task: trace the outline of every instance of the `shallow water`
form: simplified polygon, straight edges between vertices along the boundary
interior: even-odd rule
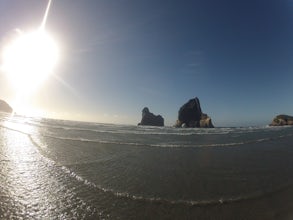
[[[214,219],[291,219],[293,207],[293,127],[218,128],[212,129],[185,129],[127,126],[17,117],[2,117],[0,124],[0,167],[0,218],[9,219],[17,218],[80,219],[98,218],[105,219],[180,219],[185,218]]]

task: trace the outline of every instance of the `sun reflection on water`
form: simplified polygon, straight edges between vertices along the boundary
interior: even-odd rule
[[[85,202],[77,196],[75,191],[77,186],[63,170],[58,166],[56,162],[51,160],[44,155],[44,150],[40,144],[42,143],[42,128],[37,126],[30,118],[24,118],[12,117],[0,120],[0,213],[0,219],[70,219],[74,218],[79,219],[83,213]]]
[[[27,132],[31,133],[32,129],[24,124],[20,123],[15,123],[8,121],[6,121],[2,124],[10,129],[1,128],[1,135],[2,139],[1,154],[5,156],[5,162],[2,163],[2,171],[4,176],[3,180],[5,184],[7,193],[6,197],[15,208],[15,213],[5,213],[10,216],[4,216],[2,217],[23,216],[30,217],[29,206],[33,206],[43,195],[39,193],[38,189],[39,189],[38,183],[35,178],[40,174],[38,165],[36,167],[37,161],[36,152],[30,141],[29,137],[23,133]]]
[[[9,210],[3,210],[6,212],[0,213],[2,218],[13,218],[17,216],[23,216],[27,218],[31,218],[42,210],[46,210],[46,213],[49,214],[49,202],[51,194],[46,181],[46,174],[44,169],[47,164],[42,162],[41,156],[36,148],[31,141],[30,136],[32,134],[36,135],[38,132],[37,128],[24,123],[18,123],[11,121],[5,121],[0,128],[1,142],[0,154],[2,167],[1,172],[1,181],[4,186],[0,190],[5,193],[4,200],[5,207],[11,206]]]

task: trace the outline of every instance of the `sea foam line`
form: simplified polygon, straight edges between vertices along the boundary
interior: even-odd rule
[[[175,200],[171,199],[167,199],[159,197],[148,197],[140,195],[134,195],[128,192],[123,192],[108,188],[102,186],[94,183],[77,174],[71,170],[67,167],[63,165],[64,166],[59,166],[65,173],[80,182],[87,186],[101,191],[105,193],[109,193],[116,197],[120,198],[124,198],[132,200],[145,202],[156,203],[164,203],[172,205],[178,205],[199,206],[197,207],[204,206],[209,206],[225,204],[260,198],[286,189],[293,186],[293,183],[289,182],[273,190],[267,190],[257,191],[244,195],[237,196],[229,198],[223,198],[225,197],[215,199],[205,200],[187,200],[181,199]]]
[[[109,193],[116,197],[120,198],[124,198],[132,200],[153,203],[164,203],[172,205],[179,205],[196,206],[200,207],[201,206],[208,206],[219,205],[238,202],[260,198],[265,196],[285,190],[293,186],[293,182],[289,182],[278,187],[273,190],[267,190],[257,191],[244,195],[237,196],[229,198],[223,198],[225,197],[215,199],[205,200],[187,200],[181,199],[175,200],[171,199],[167,199],[159,197],[148,197],[140,195],[134,195],[127,192],[123,192],[101,186],[89,181],[81,176],[72,171],[66,166],[61,166],[61,169],[68,175],[74,178],[78,181],[89,187],[99,190],[105,193]]]
[[[180,129],[171,127],[165,127],[161,128],[155,127],[137,127],[133,126],[131,127],[126,125],[122,126],[123,130],[119,126],[120,129],[112,130],[114,128],[109,129],[109,125],[107,129],[103,129],[84,128],[79,126],[69,125],[54,125],[46,123],[38,123],[40,122],[35,123],[34,121],[24,120],[23,124],[46,128],[60,129],[68,131],[85,132],[101,133],[118,134],[122,134],[145,135],[155,135],[178,136],[182,136],[205,135],[218,135],[235,134],[239,134],[239,135],[243,134],[256,132],[263,131],[269,131],[273,129],[276,130],[280,130],[281,128],[276,129],[271,127],[248,127],[231,128],[227,127],[219,128],[204,129],[198,128],[190,128],[186,129],[184,128]],[[9,121],[15,123],[19,121],[11,119]],[[131,130],[135,128],[137,130]],[[103,126],[103,124],[100,125]]]
[[[60,129],[70,131],[77,131],[84,132],[82,131],[98,133],[122,134],[126,134],[149,135],[161,135],[180,136],[203,135],[217,135],[228,134],[232,132],[241,133],[246,132],[239,128],[240,130],[239,131],[235,131],[234,132],[232,128],[210,128],[212,129],[190,128],[186,129],[184,128],[180,129],[172,127],[162,127],[164,128],[156,127],[142,127],[144,128],[138,127],[140,129],[136,130],[137,131],[126,129],[113,131],[115,130],[104,130],[87,128],[77,127],[73,127],[73,125],[56,125],[36,123],[32,121],[25,120],[24,123],[30,125],[39,127],[46,128]],[[10,120],[8,121],[16,123],[19,121],[15,120]],[[129,128],[131,126],[122,126],[124,127],[128,127]],[[130,128],[138,128],[134,126]],[[177,132],[180,130],[182,132]],[[161,131],[164,130],[164,132]]]
[[[293,183],[291,182],[284,184],[273,190],[267,191],[264,190],[260,191],[256,191],[252,193],[236,197],[230,198],[222,198],[206,200],[187,200],[177,199],[179,200],[166,199],[159,197],[148,197],[140,195],[134,195],[127,192],[123,192],[101,186],[92,182],[77,174],[64,165],[59,165],[54,161],[48,158],[43,156],[48,161],[52,164],[62,169],[64,173],[72,177],[78,181],[89,187],[99,190],[105,193],[109,193],[117,197],[121,198],[125,198],[133,200],[146,202],[157,203],[165,203],[173,205],[177,205],[200,206],[209,206],[225,204],[260,198],[269,194],[276,193],[280,191],[284,190],[290,187],[292,187]],[[42,147],[34,140],[32,135],[28,135],[34,145],[42,149]]]
[[[170,130],[166,130],[165,132],[160,131],[148,130],[135,130],[137,131],[130,130],[124,129],[126,130],[119,130],[115,131],[111,130],[102,130],[85,128],[66,126],[45,125],[36,124],[32,123],[27,123],[34,126],[35,126],[47,128],[60,129],[67,131],[73,131],[88,132],[99,133],[120,134],[124,134],[145,135],[159,135],[178,136],[182,136],[203,135],[219,135],[228,134],[231,132],[229,131],[222,130],[211,132],[202,132],[204,131],[200,129],[194,130],[196,129],[191,129],[186,132],[188,130],[179,129],[184,132],[178,132],[179,128],[174,132]],[[208,130],[211,131],[211,129]]]
[[[111,141],[107,141],[95,139],[96,140],[83,138],[60,137],[59,137],[47,134],[40,134],[42,133],[35,134],[27,133],[27,132],[8,127],[0,124],[0,128],[1,127],[15,131],[28,135],[37,135],[50,138],[62,140],[74,141],[85,142],[101,144],[113,144],[118,145],[139,146],[153,147],[172,148],[192,148],[213,147],[232,147],[239,146],[247,144],[259,143],[264,142],[280,139],[287,137],[293,136],[293,134],[280,135],[280,136],[275,137],[263,138],[254,140],[239,142],[223,143],[201,144],[162,144],[164,143],[156,144],[141,143],[135,142],[127,142]]]
[[[81,138],[62,137],[58,137],[50,135],[45,134],[41,134],[41,137],[42,136],[55,139],[72,141],[85,142],[103,144],[112,144],[121,145],[142,146],[152,147],[173,148],[181,148],[179,147],[186,148],[192,148],[213,147],[231,147],[243,145],[248,144],[264,142],[282,138],[290,136],[293,136],[293,135],[282,135],[277,137],[271,138],[265,138],[254,140],[241,142],[223,143],[203,144],[155,144],[139,143],[129,142],[109,141],[100,140],[94,139],[96,140]]]
[[[159,197],[148,197],[140,195],[134,195],[127,192],[120,192],[116,190],[104,187],[96,184],[75,173],[75,172],[71,170],[67,167],[63,165],[64,166],[57,166],[60,168],[68,175],[87,186],[101,191],[105,193],[109,193],[116,197],[120,198],[124,198],[132,200],[139,201],[154,203],[165,203],[173,205],[177,205],[200,206],[208,206],[219,205],[223,204],[239,202],[247,200],[255,199],[274,193],[287,189],[293,185],[291,182],[283,185],[279,187],[274,190],[268,191],[258,191],[248,194],[241,196],[230,198],[222,198],[206,200],[189,200],[177,199],[179,200],[166,199]]]

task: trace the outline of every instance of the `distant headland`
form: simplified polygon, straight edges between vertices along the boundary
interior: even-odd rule
[[[0,99],[0,112],[11,113],[13,112],[13,110],[11,106],[6,102],[5,101]]]
[[[277,115],[273,120],[270,125],[271,126],[282,126],[293,125],[293,116],[286,115],[282,114],[283,115]]]

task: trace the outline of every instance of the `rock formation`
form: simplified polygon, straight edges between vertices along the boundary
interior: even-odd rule
[[[270,125],[271,126],[278,126],[293,125],[293,117],[288,115],[279,115],[275,117]]]
[[[197,97],[193,99],[191,99],[180,108],[178,114],[178,119],[175,125],[175,127],[190,127],[195,128],[193,127],[204,128],[212,128],[214,127],[212,123],[211,118],[206,114],[202,113],[202,111],[200,105],[199,99]]]
[[[142,117],[141,122],[137,125],[141,125],[156,126],[164,126],[164,120],[162,116],[160,115],[155,115],[149,111],[149,110],[146,106],[144,109],[143,107],[142,113]]]
[[[13,110],[11,106],[7,103],[4,101],[0,99],[0,112],[11,113],[13,112]]]

